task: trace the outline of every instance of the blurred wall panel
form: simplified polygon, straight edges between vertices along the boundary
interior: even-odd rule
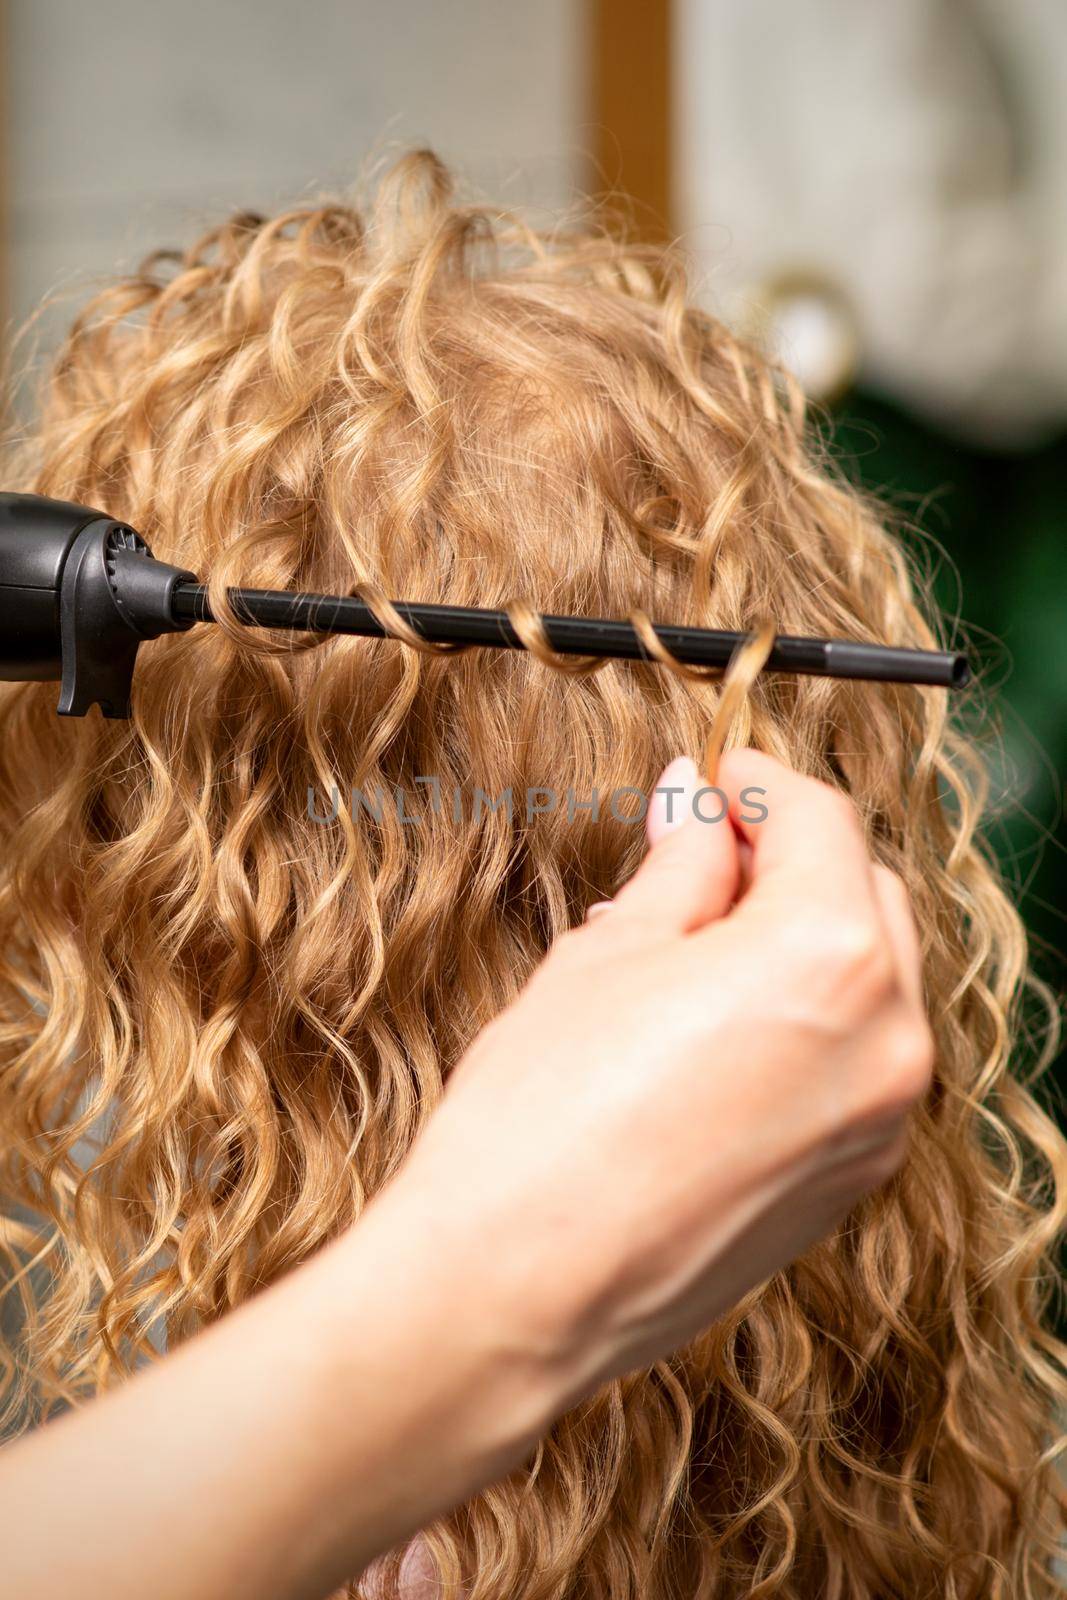
[[[706,271],[709,295],[735,323],[772,309],[777,327],[785,289],[791,306],[780,353],[817,397],[834,387],[812,359],[854,351],[861,381],[930,420],[984,446],[1030,446],[1056,435],[1067,418],[1067,210],[1063,203],[1067,142],[1067,9],[1062,0],[901,0],[866,7],[844,0],[673,0],[677,223]]]
[[[185,242],[203,220],[240,206],[264,208],[353,181],[367,157],[389,144],[430,143],[477,184],[505,202],[559,208],[586,177],[585,0],[539,0],[536,5],[500,4],[498,0],[305,0],[186,0],[178,7],[127,0],[7,0],[7,72],[10,311],[19,322],[47,290],[77,287],[160,244]]]

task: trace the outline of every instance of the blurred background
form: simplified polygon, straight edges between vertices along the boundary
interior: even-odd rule
[[[950,617],[960,618],[987,683],[995,689],[999,728],[983,725],[996,781],[992,837],[1034,936],[1038,965],[1062,988],[1067,876],[1061,789],[1067,754],[1067,13],[1063,0],[902,0],[858,7],[853,0],[537,0],[190,0],[167,6],[121,0],[0,0],[4,116],[0,282],[7,328],[19,326],[44,294],[61,290],[68,305],[39,324],[44,346],[92,281],[159,245],[187,243],[203,224],[234,208],[264,208],[353,182],[368,159],[412,142],[428,142],[481,192],[547,216],[605,189],[626,196],[637,232],[681,238],[692,257],[702,299],[732,323],[767,341],[802,380],[842,469],[896,507]]]

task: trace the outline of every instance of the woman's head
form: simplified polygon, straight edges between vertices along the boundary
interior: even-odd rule
[[[166,253],[96,297],[73,327],[44,387],[41,420],[16,460],[20,487],[96,505],[141,530],[158,556],[198,572],[224,621],[141,649],[130,724],[56,719],[51,685],[0,689],[5,1182],[25,1221],[10,1225],[12,1261],[50,1240],[43,1276],[22,1278],[29,1376],[46,1402],[79,1397],[248,1295],[347,1224],[400,1162],[468,1041],[525,980],[553,937],[620,885],[642,850],[622,789],[648,791],[670,756],[701,752],[718,691],[659,665],[612,663],[584,676],[561,670],[543,650],[438,654],[393,641],[270,635],[241,627],[224,604],[229,584],[343,593],[358,582],[406,599],[652,618],[740,630],[769,615],[781,631],[934,644],[901,552],[876,513],[814,459],[796,387],[689,301],[679,258],[577,227],[541,237],[510,216],[455,203],[441,165],[417,152],[387,173],[366,213],[338,204],[229,221],[180,258]],[[939,1067],[904,1173],[831,1239],[672,1361],[615,1385],[559,1424],[531,1467],[432,1533],[442,1567],[459,1551],[474,1596],[907,1595],[1053,1593],[1038,1536],[1050,1493],[1035,1465],[1051,1425],[1054,1342],[1038,1330],[1059,1138],[1007,1071],[1026,956],[1020,924],[975,840],[981,778],[971,750],[947,724],[943,691],[768,676],[759,682],[733,732],[851,791],[877,853],[907,879],[922,932]]]

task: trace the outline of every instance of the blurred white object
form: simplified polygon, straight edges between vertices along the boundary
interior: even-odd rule
[[[676,124],[678,229],[705,269],[707,294],[735,324],[765,323],[780,282],[805,279],[827,285],[823,307],[815,295],[783,319],[780,301],[770,328],[781,356],[818,398],[842,354],[841,306],[852,307],[862,379],[946,426],[985,442],[1024,445],[1067,422],[1067,4],[1062,0],[901,0],[860,6],[845,0],[676,0]]]
[[[759,339],[774,357],[793,372],[810,398],[829,402],[841,396],[855,380],[859,363],[860,343],[855,308],[837,284],[818,273],[794,273],[764,282],[742,318],[742,331]]]

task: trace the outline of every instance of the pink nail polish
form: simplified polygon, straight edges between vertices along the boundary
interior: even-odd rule
[[[664,770],[657,782],[649,803],[647,830],[650,841],[654,844],[658,838],[680,826],[691,816],[693,798],[699,786],[697,768],[691,758],[684,756],[674,759]]]

